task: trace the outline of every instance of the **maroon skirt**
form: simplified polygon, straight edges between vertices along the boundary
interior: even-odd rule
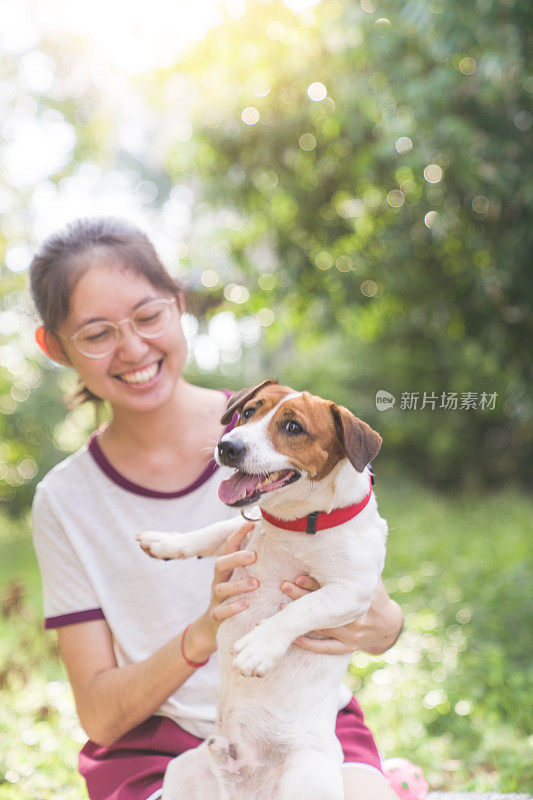
[[[100,747],[89,739],[79,755],[79,771],[86,781],[90,800],[148,800],[161,789],[166,768],[171,759],[184,752],[199,745],[202,740],[185,731],[169,718],[158,716],[152,716],[120,739],[111,747]],[[336,725],[336,733],[343,749],[345,762],[366,764],[381,771],[380,758],[371,732],[365,725],[362,712],[357,702],[353,698],[348,705],[339,712]]]

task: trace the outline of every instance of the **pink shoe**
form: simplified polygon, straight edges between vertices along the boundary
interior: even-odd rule
[[[391,787],[402,800],[424,800],[427,796],[429,788],[422,769],[403,758],[392,758],[384,761],[382,765],[383,771]]]

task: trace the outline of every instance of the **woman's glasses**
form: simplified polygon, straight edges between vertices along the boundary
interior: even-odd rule
[[[130,324],[134,332],[139,336],[145,339],[156,338],[164,333],[170,323],[172,316],[172,307],[177,298],[161,298],[148,301],[140,306],[128,317],[116,323],[105,321],[90,323],[79,329],[70,339],[81,354],[90,358],[102,358],[110,354],[114,349],[120,337],[120,326]]]

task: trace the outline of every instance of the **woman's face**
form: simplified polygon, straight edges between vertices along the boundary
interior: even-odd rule
[[[70,338],[84,325],[96,319],[117,322],[131,315],[140,303],[171,295],[155,287],[145,278],[128,269],[118,265],[96,264],[88,268],[77,284],[72,294],[70,313],[58,330],[65,354],[87,388],[99,397],[109,401],[115,410],[152,411],[168,401],[181,376],[187,354],[186,342],[181,325],[179,302],[173,305],[170,325],[159,337],[145,340],[134,332],[130,324],[121,324],[119,338],[113,351],[102,358],[90,358],[80,353]]]

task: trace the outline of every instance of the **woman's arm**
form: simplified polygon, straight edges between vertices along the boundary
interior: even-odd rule
[[[301,647],[314,652],[333,654],[349,653],[361,650],[374,655],[379,655],[394,645],[402,630],[402,613],[400,607],[387,593],[381,578],[369,609],[365,614],[353,622],[341,627],[317,631],[331,638],[325,639],[314,639],[300,636],[295,642]],[[295,582],[284,582],[281,588],[293,600],[319,588],[319,584],[312,578],[307,576],[299,576]]]
[[[216,650],[216,633],[221,622],[247,607],[246,599],[223,605],[225,599],[240,593],[253,590],[257,586],[244,581],[228,582],[235,567],[255,562],[256,554],[237,548],[254,525],[246,524],[228,539],[226,554],[217,559],[210,603],[207,611],[191,624],[183,641],[181,632],[146,660],[119,668],[114,655],[111,631],[104,619],[65,626],[58,630],[60,651],[73,689],[79,719],[88,736],[100,746],[109,746],[134,727],[149,717],[196,669],[186,661],[201,663]]]
[[[79,719],[89,738],[102,746],[110,746],[125,733],[150,716],[194,671],[181,657],[179,637],[175,637],[146,660],[119,668],[116,663],[112,643],[111,631],[104,619],[65,626],[58,629],[59,647],[73,690]],[[187,658],[195,660],[195,642],[189,629],[187,637]],[[210,654],[204,651],[197,659],[205,658]]]

